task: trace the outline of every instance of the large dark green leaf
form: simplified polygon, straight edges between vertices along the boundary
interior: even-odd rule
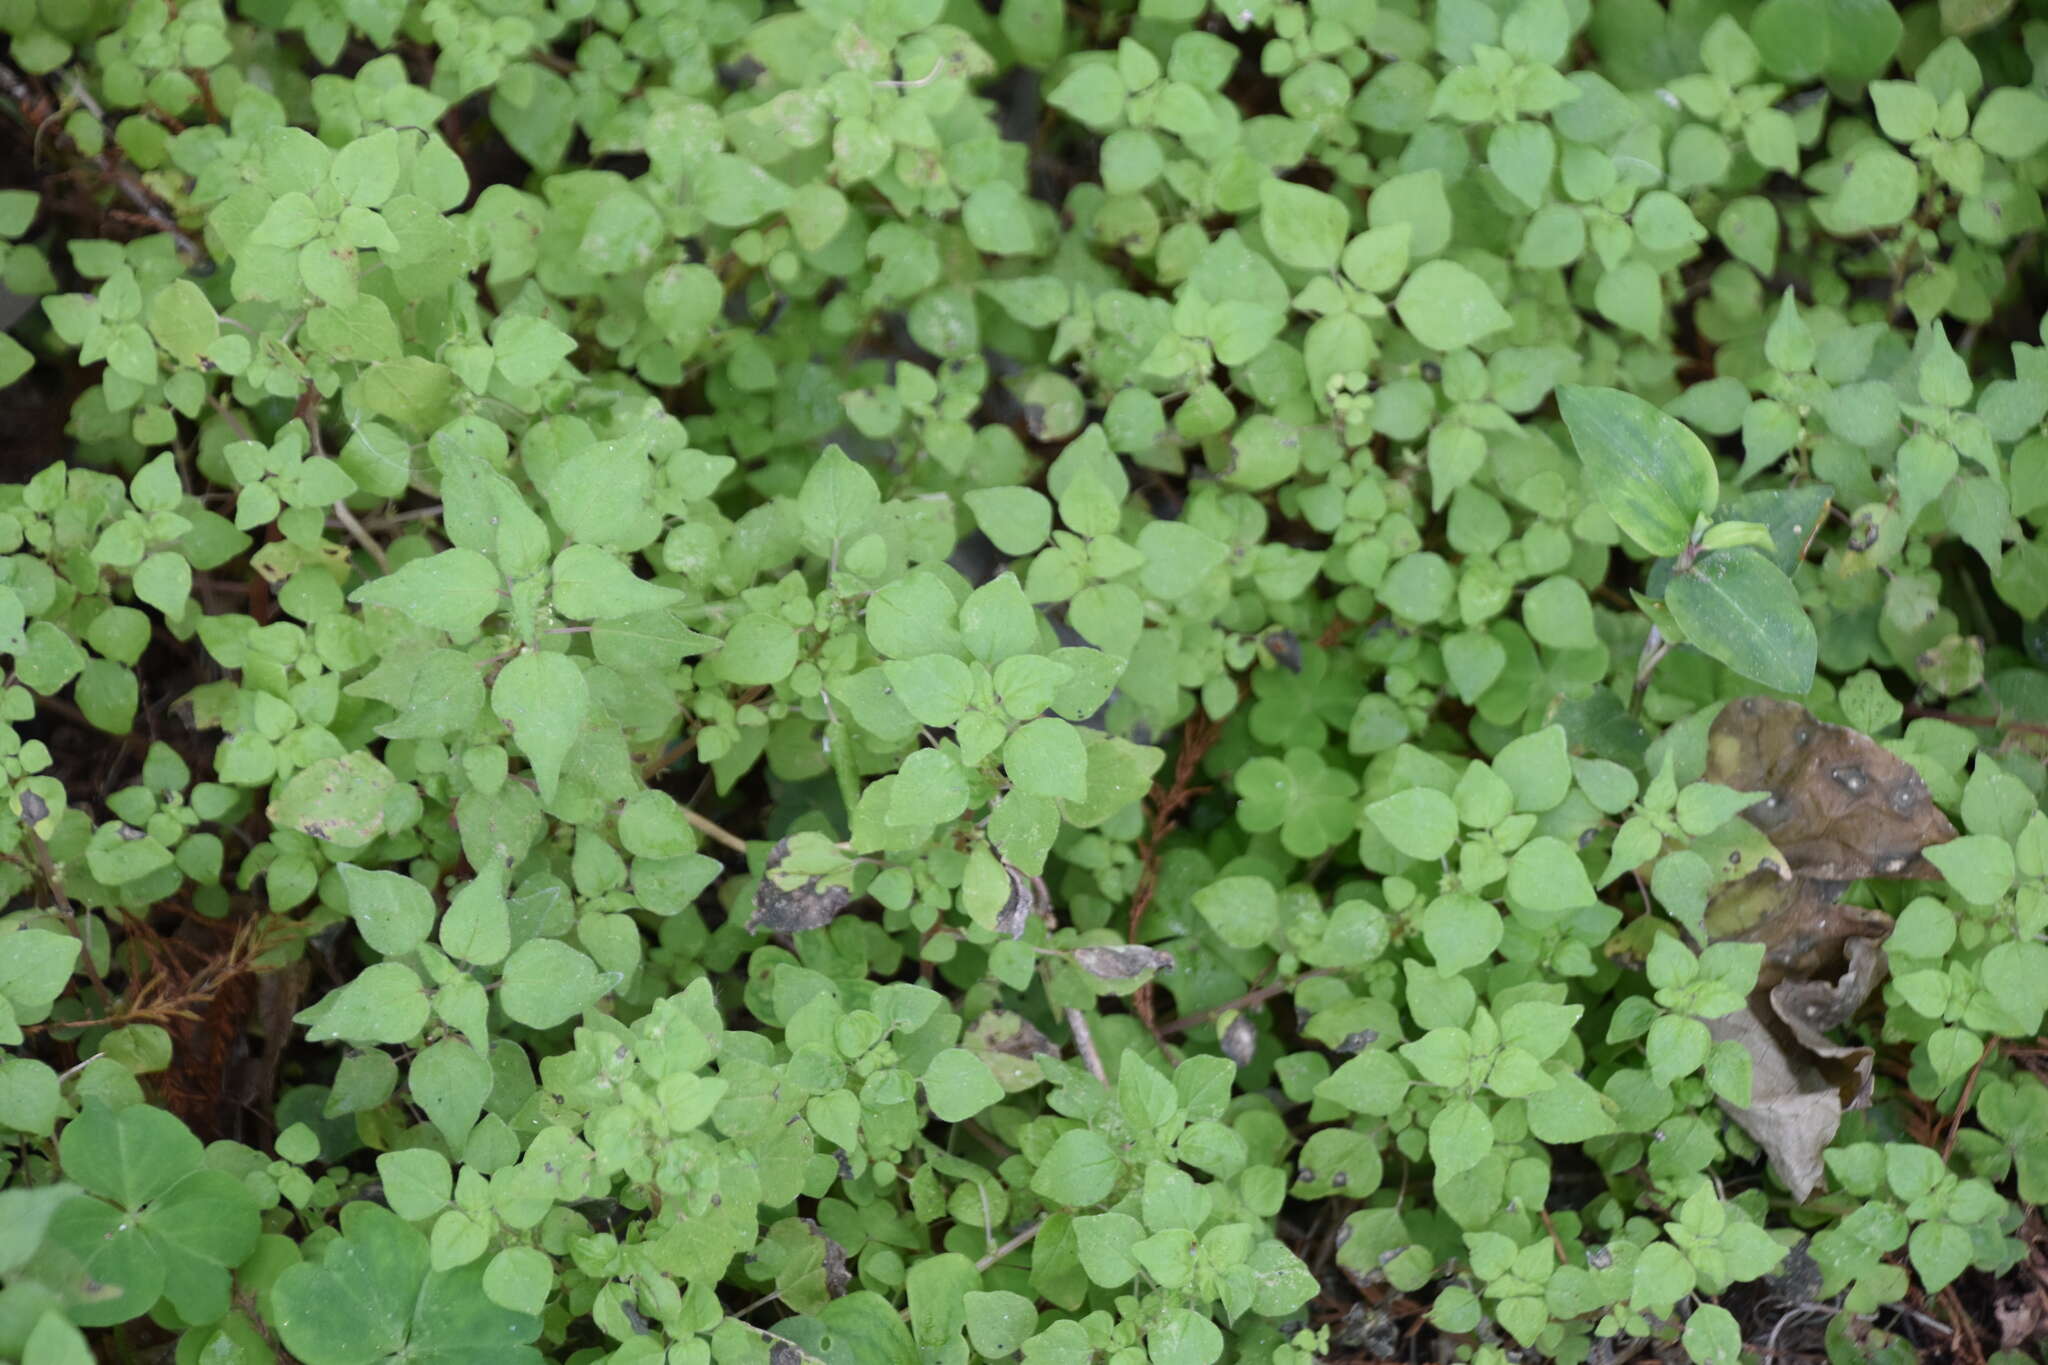
[[[1744,676],[1781,692],[1802,695],[1812,687],[1818,649],[1817,636],[1790,579],[1756,549],[1741,548],[1705,554],[1686,573],[1674,575],[1664,600],[1690,643]]]
[[[1683,550],[1697,514],[1712,510],[1718,500],[1718,474],[1704,443],[1690,429],[1645,400],[1617,389],[1565,386],[1559,389],[1560,409],[1585,468],[1588,486],[1619,527],[1645,550],[1654,555],[1674,555]]]

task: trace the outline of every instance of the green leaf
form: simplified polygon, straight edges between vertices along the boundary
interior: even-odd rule
[[[77,1119],[65,1127],[58,1148],[67,1177],[85,1188],[115,1201],[126,1210],[138,1210],[201,1166],[201,1142],[172,1113],[146,1105],[136,1105],[116,1111],[89,1101]]]
[[[407,1070],[407,1084],[412,1097],[447,1141],[451,1151],[460,1152],[494,1083],[490,1065],[470,1042],[457,1038],[442,1038],[417,1054]]]
[[[413,952],[432,932],[436,912],[430,891],[411,877],[393,872],[368,870],[346,863],[340,869],[343,894],[349,912],[368,946],[387,957],[398,957]]]
[[[1739,1325],[1731,1313],[1717,1304],[1704,1304],[1694,1308],[1686,1321],[1682,1342],[1691,1359],[1701,1365],[1737,1365],[1741,1357],[1742,1335]]]
[[[219,334],[218,318],[212,305],[198,286],[188,280],[176,280],[157,293],[151,300],[149,311],[149,331],[157,342],[179,365],[197,367],[203,354]]]
[[[1031,553],[1043,545],[1052,527],[1052,506],[1044,495],[1035,489],[1015,487],[970,490],[963,496],[982,531],[1005,555],[1019,556]]]
[[[1032,1301],[1017,1293],[1000,1291],[969,1291],[964,1298],[967,1336],[975,1351],[988,1360],[1001,1360],[1016,1354],[1036,1329],[1038,1313]]]
[[[582,668],[567,655],[528,651],[517,656],[504,666],[491,688],[491,711],[506,725],[517,748],[527,758],[544,802],[553,798],[564,760],[580,733],[588,702],[588,690]]]
[[[1819,640],[1790,579],[1764,556],[1753,549],[1741,548],[1704,554],[1687,573],[1675,574],[1666,591],[1666,602],[1688,641],[1745,677],[1779,691],[1801,696],[1812,687]]]
[[[2012,162],[2024,161],[2048,144],[2048,99],[2033,90],[2015,86],[2004,86],[1991,91],[1978,108],[1971,130],[1972,138],[1987,151]]]
[[[790,186],[749,160],[729,153],[717,153],[710,157],[695,180],[694,190],[698,207],[710,222],[722,228],[742,228],[783,209],[789,201]]]
[[[1120,119],[1127,90],[1113,65],[1106,62],[1095,61],[1076,65],[1046,97],[1049,104],[1096,131],[1106,131]]]
[[[1564,800],[1571,787],[1573,773],[1564,726],[1553,725],[1510,742],[1493,759],[1491,767],[1513,793],[1514,810],[1539,813],[1551,810]]]
[[[1599,645],[1590,600],[1584,588],[1575,580],[1559,575],[1546,579],[1529,590],[1523,601],[1523,619],[1531,636],[1540,644],[1555,649],[1590,649]]]
[[[519,946],[504,963],[499,1001],[509,1019],[535,1029],[553,1028],[580,1014],[603,995],[608,986],[589,956],[556,939],[536,939]]]
[[[508,382],[520,387],[532,386],[549,377],[575,349],[575,341],[548,320],[526,314],[514,314],[503,318],[498,324],[492,343],[496,367]]]
[[[2011,842],[1993,835],[1971,834],[1924,849],[1924,854],[1943,874],[1955,890],[1973,905],[1997,906],[2011,887],[2016,874],[2016,864]]]
[[[1266,878],[1246,875],[1223,878],[1197,891],[1193,897],[1194,908],[1226,944],[1239,949],[1252,949],[1266,943],[1279,925],[1278,893]]]
[[[1482,279],[1464,266],[1445,260],[1430,260],[1411,273],[1394,301],[1403,325],[1422,346],[1439,351],[1451,351],[1468,346],[1510,325],[1511,319]]]
[[[1088,759],[1085,747],[1075,726],[1057,717],[1044,717],[1024,725],[1003,744],[1004,769],[1019,791],[1042,796],[1078,800],[1087,796]]]
[[[1104,1137],[1088,1130],[1077,1129],[1066,1132],[1053,1145],[1033,1175],[1031,1186],[1034,1193],[1051,1202],[1069,1207],[1079,1207],[1098,1203],[1106,1199],[1117,1182],[1123,1166]]]
[[[1576,852],[1562,840],[1549,836],[1540,836],[1527,842],[1510,860],[1507,881],[1507,895],[1513,908],[1541,913],[1554,913],[1591,906],[1597,901],[1590,880]]]
[[[56,1072],[43,1062],[27,1058],[11,1058],[0,1062],[0,1126],[42,1137],[51,1136],[64,1105]]]
[[[1325,271],[1334,268],[1348,236],[1349,214],[1339,199],[1310,187],[1276,179],[1267,179],[1260,186],[1261,230],[1275,257],[1283,264],[1304,270]]]
[[[861,530],[875,513],[880,503],[879,491],[871,473],[847,457],[837,445],[828,446],[809,469],[797,499],[797,508],[812,552],[830,555],[841,541]]]
[[[1947,1287],[1969,1266],[1974,1254],[1971,1235],[1967,1229],[1945,1221],[1924,1222],[1913,1229],[1908,1244],[1908,1252],[1924,1292],[1934,1294]]]
[[[411,560],[393,573],[366,582],[349,596],[356,604],[390,606],[423,625],[448,632],[460,640],[472,636],[483,619],[504,608],[504,585],[498,570],[483,555],[472,549],[455,548],[421,559]]]
[[[452,895],[438,934],[443,948],[457,959],[481,965],[490,965],[502,961],[511,948],[508,912],[503,892],[504,868],[488,864],[479,870],[479,876]]]
[[[376,1161],[377,1174],[383,1185],[386,1201],[395,1212],[410,1221],[418,1221],[432,1216],[447,1204],[452,1194],[453,1180],[452,1168],[447,1157],[429,1148],[412,1148],[379,1155]]]
[[[576,620],[608,620],[669,607],[686,599],[682,592],[641,579],[619,556],[593,545],[571,545],[553,560],[551,599],[558,613]]]
[[[81,950],[80,940],[69,934],[18,925],[10,930],[0,932],[0,999],[7,1007],[0,1017],[7,1024],[41,1022],[70,979]]]
[[[957,819],[967,808],[968,792],[966,775],[958,758],[947,750],[926,748],[917,751],[903,761],[891,786],[887,820],[892,825],[919,826],[945,824]]]
[[[347,984],[323,998],[318,1004],[296,1016],[297,1021],[308,1025],[308,1041],[315,1042],[337,1039],[352,1043],[407,1044],[416,1038],[429,1018],[430,1003],[415,972],[403,963],[385,962],[367,967]]]
[[[884,586],[869,599],[863,616],[866,632],[874,650],[887,657],[903,659],[932,654],[962,655],[965,647],[954,625],[957,607],[953,596],[935,575],[921,571]]]
[[[1003,1099],[1005,1092],[984,1061],[974,1053],[961,1048],[953,1048],[939,1053],[926,1068],[922,1078],[927,1101],[934,1116],[948,1123],[963,1122]]]
[[[1020,190],[1006,183],[994,182],[979,187],[969,194],[962,209],[962,224],[975,248],[994,255],[1024,255],[1033,252],[1037,244],[1033,226],[1034,208]]]
[[[1586,483],[1619,527],[1649,554],[1670,556],[1684,550],[1696,516],[1711,511],[1719,499],[1718,476],[1710,452],[1691,430],[1641,398],[1617,389],[1564,385],[1558,389],[1560,409],[1586,471]]]
[[[1459,829],[1456,807],[1451,796],[1432,788],[1414,787],[1393,794],[1369,805],[1364,813],[1376,831],[1405,856],[1433,863],[1444,856],[1456,843]]]
[[[1500,914],[1487,902],[1469,894],[1453,894],[1438,897],[1429,904],[1422,917],[1423,940],[1438,968],[1445,972],[1458,972],[1488,961],[1503,939],[1504,925]]]
[[[366,1365],[396,1357],[432,1365],[481,1365],[494,1360],[516,1365],[538,1365],[543,1357],[530,1345],[541,1328],[538,1317],[501,1308],[484,1289],[485,1268],[477,1263],[446,1271],[431,1268],[426,1237],[388,1210],[367,1201],[353,1201],[340,1210],[341,1237],[326,1243],[318,1260],[289,1266],[271,1289],[276,1311],[272,1321],[284,1346],[307,1365]]]
[[[1428,1135],[1429,1153],[1441,1176],[1455,1175],[1479,1164],[1492,1150],[1495,1138],[1494,1127],[1484,1110],[1472,1100],[1460,1098],[1448,1102],[1430,1123]]]
[[[542,1312],[555,1282],[553,1265],[544,1253],[532,1247],[512,1246],[500,1250],[485,1267],[481,1288],[492,1303],[509,1312],[538,1317]]]
[[[1845,173],[1834,192],[1816,204],[1816,215],[1829,231],[1844,236],[1897,225],[1911,216],[1921,193],[1920,173],[1917,164],[1879,140],[1872,139],[1856,145],[1845,159]]]

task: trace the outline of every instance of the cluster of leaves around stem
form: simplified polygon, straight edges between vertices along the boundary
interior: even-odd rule
[[[1736,1358],[1729,1288],[1810,1261],[1833,1352],[1902,1350],[1886,1305],[2016,1263],[2018,1207],[2048,1192],[2048,1090],[1997,1044],[2037,1034],[2048,999],[2048,776],[2028,741],[2048,712],[2032,621],[2048,609],[2048,354],[2013,317],[2037,269],[2048,142],[2048,28],[1985,5],[1487,0],[1147,0],[1074,18],[1057,0],[761,5],[745,0],[276,0],[0,5],[11,64],[51,93],[37,130],[167,227],[124,242],[63,231],[30,191],[0,193],[0,282],[43,307],[0,348],[0,380],[51,357],[98,368],[69,416],[79,459],[0,491],[0,895],[1,1356],[47,1365],[89,1358],[81,1332],[150,1316],[187,1359],[705,1361],[1304,1362],[1330,1346],[1331,1292],[1413,1296],[1459,1353],[1581,1360],[1607,1338],[1676,1338],[1701,1362]],[[1826,1156],[1832,1194],[1774,1202],[1756,1144],[1715,1107],[1749,1104],[1754,1057],[1711,1032],[1757,985],[1758,953],[1700,932],[1754,798],[1703,780],[1716,708],[1762,683],[1883,741],[1964,826],[1931,890],[1869,889],[1898,922],[1875,1042],[1904,1062]],[[327,946],[267,1150],[199,1137],[150,1101],[183,1008],[155,952],[166,907],[222,928],[236,973],[278,978]],[[128,785],[95,792],[45,742],[52,703],[144,757]],[[144,656],[203,659],[167,716]],[[1963,709],[1906,721],[1898,693]]]

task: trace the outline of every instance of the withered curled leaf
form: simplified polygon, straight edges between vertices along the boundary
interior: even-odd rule
[[[829,926],[853,899],[851,887],[829,883],[818,877],[806,878],[779,870],[790,855],[790,841],[786,838],[778,842],[768,856],[764,873],[754,893],[754,910],[746,925],[748,931],[796,932]]]
[[[1140,945],[1126,945],[1085,947],[1074,950],[1074,961],[1086,971],[1100,979],[1118,981],[1135,979],[1149,972],[1171,970],[1176,963],[1171,954]]]
[[[1767,792],[1769,797],[1745,810],[1745,817],[1772,840],[1796,876],[1843,883],[1872,876],[1932,879],[1940,876],[1921,851],[1955,837],[1954,827],[1932,801],[1921,777],[1906,763],[1852,728],[1822,723],[1798,704],[1751,696],[1728,703],[1709,732],[1707,779],[1738,790]]]
[[[1037,879],[1005,862],[1004,867],[1010,886],[1010,891],[996,918],[995,932],[1003,937],[1014,940],[1022,937],[1032,915],[1043,913],[1046,907]]]
[[[1219,1033],[1221,1049],[1226,1057],[1240,1067],[1248,1067],[1253,1059],[1259,1039],[1257,1029],[1246,1014],[1237,1013]]]

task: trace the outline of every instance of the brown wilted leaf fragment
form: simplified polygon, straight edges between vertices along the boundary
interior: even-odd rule
[[[1046,1034],[1028,1019],[1010,1010],[994,1009],[983,1013],[966,1032],[963,1045],[982,1059],[1003,1089],[1012,1094],[1027,1090],[1043,1081],[1044,1076],[1037,1059],[1044,1054],[1059,1059],[1061,1050]]]
[[[1010,884],[1010,892],[996,919],[995,932],[1006,938],[1014,940],[1022,937],[1032,915],[1045,913],[1045,906],[1038,881],[1014,866],[1005,863],[1004,868]]]
[[[1804,1200],[1821,1183],[1824,1151],[1832,1141],[1844,1112],[1869,1105],[1874,1057],[1870,1048],[1835,1044],[1826,1032],[1848,1021],[1873,993],[1886,972],[1881,945],[1893,922],[1880,912],[1834,902],[1835,885],[1803,879],[1785,882],[1763,872],[1730,889],[1708,909],[1709,928],[1734,918],[1720,900],[1737,899],[1753,917],[1747,929],[1712,937],[1763,944],[1765,951],[1756,986],[1742,1010],[1706,1022],[1715,1040],[1740,1042],[1752,1057],[1751,1097],[1747,1108],[1722,1101],[1722,1107],[1764,1149],[1772,1167],[1796,1199]]]
[[[1171,970],[1176,962],[1169,953],[1138,945],[1085,947],[1074,950],[1073,956],[1078,965],[1091,974],[1105,980],[1131,980],[1151,971]]]
[[[1821,723],[1796,703],[1749,696],[1727,704],[1709,731],[1707,779],[1736,790],[1768,792],[1768,798],[1749,807],[1743,814],[1780,849],[1795,876],[1844,883],[1871,876],[1935,879],[1940,875],[1921,853],[1926,847],[1955,838],[1956,830],[1932,801],[1919,774],[1868,737],[1846,727]]]
[[[748,931],[796,932],[827,927],[852,901],[852,888],[778,871],[790,854],[790,841],[786,838],[778,842],[770,853],[764,873],[754,893],[754,910],[746,925]]]
[[[1838,902],[1848,883],[1867,877],[1939,878],[1923,850],[1957,834],[1911,766],[1854,729],[1822,723],[1798,704],[1751,696],[1727,704],[1709,732],[1707,779],[1734,789],[1769,794],[1743,814],[1781,853],[1792,877],[1762,871],[1729,885],[1709,903],[1704,920],[1708,939],[1761,943],[1765,950],[1756,986],[1742,1010],[1707,1023],[1715,1039],[1740,1042],[1753,1058],[1751,1103],[1722,1106],[1764,1149],[1774,1169],[1796,1198],[1804,1200],[1822,1181],[1822,1157],[1845,1111],[1871,1102],[1872,1050],[1835,1043],[1827,1033],[1850,1020],[1876,990],[1887,968],[1881,945],[1893,926],[1884,913]]]

